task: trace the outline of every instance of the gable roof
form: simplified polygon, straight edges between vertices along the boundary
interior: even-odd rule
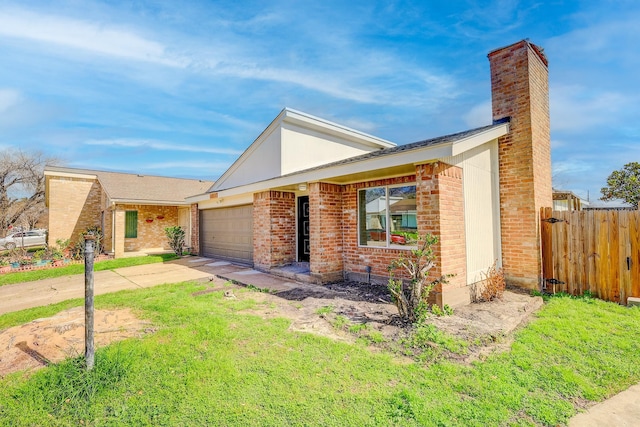
[[[201,194],[212,186],[213,181],[155,176],[83,169],[54,166],[45,166],[45,176],[61,176],[97,179],[107,195],[112,202],[142,204],[188,205],[185,198],[194,194]]]
[[[497,121],[493,124],[465,131],[425,140],[375,151],[330,163],[237,187],[215,189],[219,196],[225,195],[230,196],[272,188],[287,186],[302,182],[325,180],[329,182],[347,182],[349,176],[368,173],[372,171],[385,171],[385,173],[406,173],[408,169],[402,166],[431,162],[439,159],[458,155],[507,134],[509,130],[509,117]],[[188,199],[195,202],[209,198],[208,194],[195,195]],[[206,193],[214,192],[210,190]]]
[[[255,180],[262,180],[276,177],[283,174],[283,169],[287,169],[283,163],[283,150],[292,149],[283,147],[286,138],[281,129],[304,131],[323,136],[318,139],[325,144],[319,151],[311,145],[306,145],[307,155],[313,158],[311,165],[318,165],[324,158],[332,161],[356,154],[394,147],[395,143],[362,132],[303,112],[288,108],[284,108],[278,115],[254,141],[218,179],[208,192],[214,192],[225,186],[230,187],[238,185],[239,181],[245,184],[249,175],[253,176]],[[351,147],[349,151],[345,150],[339,153],[331,151],[331,146]],[[269,162],[281,164],[273,165],[272,171],[264,173],[263,167]],[[244,173],[248,176],[239,179],[233,178]],[[257,162],[252,162],[256,156],[260,157]],[[329,152],[333,153],[327,158]],[[296,166],[303,164],[299,162]]]
[[[504,126],[504,124],[509,122],[508,118],[502,119],[493,124],[477,128],[456,133],[429,139],[376,151],[342,160],[302,171],[299,173],[327,168],[339,165],[343,165],[360,162],[370,159],[379,158],[392,155],[436,146],[440,145],[460,143],[473,137]],[[459,154],[454,152],[451,155]]]

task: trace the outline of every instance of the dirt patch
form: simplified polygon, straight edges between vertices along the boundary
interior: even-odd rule
[[[342,341],[354,342],[361,334],[349,332],[349,327],[366,324],[367,331],[378,331],[387,343],[397,341],[410,333],[411,325],[404,324],[398,319],[396,307],[392,304],[388,291],[385,286],[354,282],[342,282],[323,286],[301,285],[297,288],[273,294],[257,292],[231,292],[233,298],[250,298],[262,303],[246,312],[267,318],[284,317],[291,319],[291,330],[313,333]],[[457,308],[452,315],[439,317],[432,315],[426,320],[453,337],[471,343],[466,354],[451,355],[450,359],[468,363],[497,351],[509,350],[511,344],[513,331],[528,322],[543,303],[542,299],[517,290],[507,290],[501,299],[489,302],[477,303]]]
[[[54,316],[35,320],[26,324],[10,328],[0,332],[0,377],[13,372],[29,369],[37,369],[84,353],[84,307],[76,307],[59,313]],[[141,320],[128,309],[117,310],[96,310],[94,314],[94,338],[96,347],[101,347],[126,338],[139,336],[152,330],[150,322]]]

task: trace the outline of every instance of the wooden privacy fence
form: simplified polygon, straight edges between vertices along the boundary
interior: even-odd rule
[[[594,296],[606,300],[626,304],[628,297],[640,297],[640,211],[616,210],[554,211],[549,208],[541,208],[541,230],[544,286],[548,292],[566,292],[577,296],[589,290]]]

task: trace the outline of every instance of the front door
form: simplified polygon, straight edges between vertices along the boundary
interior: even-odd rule
[[[298,212],[297,216],[298,232],[298,262],[309,262],[310,258],[310,245],[309,222],[309,196],[303,196],[298,198]]]

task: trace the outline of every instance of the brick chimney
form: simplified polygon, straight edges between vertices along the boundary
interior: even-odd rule
[[[490,62],[492,93],[492,108],[494,121],[510,117],[510,132],[499,139],[499,167],[502,261],[507,283],[530,289],[538,289],[542,265],[540,246],[540,231],[539,216],[540,208],[552,206],[549,103],[548,92],[548,61],[541,48],[524,40],[509,46],[492,51],[488,56]]]

